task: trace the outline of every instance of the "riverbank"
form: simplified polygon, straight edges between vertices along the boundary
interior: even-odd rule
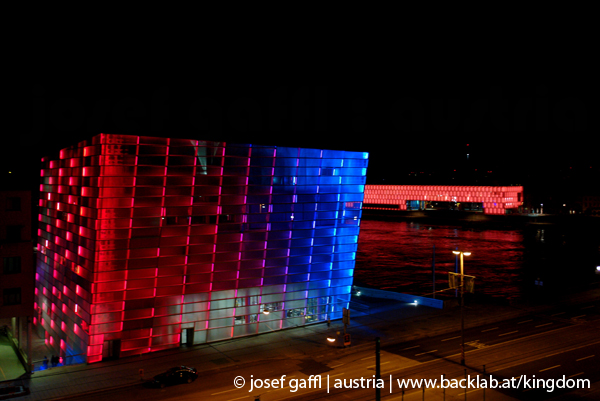
[[[567,226],[586,228],[600,228],[600,218],[598,217],[579,214],[575,215],[537,214],[539,215],[519,214],[495,215],[488,215],[478,212],[443,210],[403,211],[368,209],[363,209],[362,218],[370,220],[397,221],[416,221],[424,223],[433,224],[453,225],[465,227],[474,226],[485,228],[521,228],[529,226],[543,226],[548,225]]]

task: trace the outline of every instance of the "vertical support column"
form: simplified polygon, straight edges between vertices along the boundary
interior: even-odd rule
[[[26,366],[27,373],[31,374],[33,371],[32,348],[32,317],[28,315],[27,320],[27,368]]]
[[[192,339],[190,342],[189,338],[190,330],[182,328],[182,323],[184,320],[185,300],[187,284],[188,270],[188,262],[190,251],[190,241],[193,210],[195,191],[195,179],[197,171],[198,148],[199,144],[197,140],[191,140],[194,155],[193,160],[194,160],[192,172],[192,179],[190,196],[190,203],[188,209],[188,220],[187,235],[185,257],[185,262],[183,268],[182,289],[180,309],[180,345],[184,345],[183,340],[184,330],[186,330],[186,345],[192,345],[193,343],[194,329],[191,330]]]

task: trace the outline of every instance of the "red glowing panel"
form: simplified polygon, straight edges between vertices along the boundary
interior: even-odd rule
[[[101,354],[97,355],[91,355],[88,350],[88,357],[87,359],[89,363],[99,362],[102,361],[102,356]],[[90,348],[92,347],[88,347],[88,349]]]
[[[486,214],[506,214],[506,209],[517,208],[523,204],[523,187],[462,186],[424,186],[378,185],[365,185],[364,209],[386,209],[407,210],[411,201],[428,202],[459,202],[481,203]]]

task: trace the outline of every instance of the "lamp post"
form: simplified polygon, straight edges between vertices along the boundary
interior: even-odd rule
[[[456,251],[452,251],[453,254],[460,255],[460,280],[461,296],[460,300],[461,322],[461,365],[465,365],[464,339],[464,261],[463,256],[470,256],[471,252]]]

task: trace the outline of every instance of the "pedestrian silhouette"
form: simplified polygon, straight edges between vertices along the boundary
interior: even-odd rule
[[[45,370],[46,369],[48,368],[48,364],[49,362],[47,356],[44,356],[43,365]]]

